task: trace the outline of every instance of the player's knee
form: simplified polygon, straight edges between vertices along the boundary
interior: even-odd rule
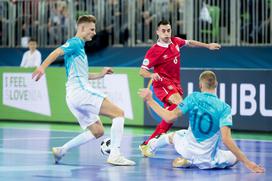
[[[114,117],[124,117],[124,111],[122,109],[118,108],[117,110],[116,108],[115,115]]]
[[[104,135],[104,128],[102,127],[97,127],[94,129],[92,129],[92,134],[93,134],[95,138],[99,138]]]
[[[182,102],[182,98],[179,94],[174,101],[174,104],[178,105],[179,104]]]
[[[181,95],[177,94],[172,94],[174,95],[170,96],[168,100],[170,104],[175,104],[178,105],[181,101],[182,103],[182,99]]]
[[[104,129],[103,128],[99,128],[99,129],[93,131],[92,134],[93,134],[95,138],[99,138],[103,136],[104,134]]]
[[[168,135],[169,143],[172,144],[173,144],[173,141],[175,133],[176,132],[172,133]]]

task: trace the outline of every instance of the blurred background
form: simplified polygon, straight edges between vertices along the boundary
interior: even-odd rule
[[[99,180],[166,180],[170,178],[174,180],[245,180],[271,180],[272,141],[272,54],[272,0],[0,0],[0,180]],[[173,36],[209,43],[215,42],[223,45],[219,51],[213,51],[203,48],[189,48],[185,47],[181,49],[181,82],[185,97],[193,91],[198,91],[198,76],[204,70],[211,70],[216,73],[219,84],[217,90],[218,97],[232,106],[233,123],[232,134],[237,144],[252,161],[265,166],[266,174],[249,174],[248,170],[240,164],[225,170],[171,169],[172,160],[178,156],[172,147],[168,146],[159,151],[156,159],[143,158],[137,147],[153,132],[155,127],[161,120],[139,97],[137,93],[139,89],[145,87],[152,89],[150,80],[141,78],[139,70],[148,49],[157,41],[156,30],[158,22],[164,19],[171,22]],[[54,165],[51,148],[63,144],[83,131],[66,105],[65,92],[66,75],[63,57],[59,57],[50,67],[46,69],[46,73],[38,83],[32,80],[32,73],[54,49],[64,44],[66,40],[74,36],[76,31],[76,19],[83,14],[91,14],[97,17],[96,35],[91,42],[86,42],[85,47],[91,72],[99,72],[103,66],[112,66],[115,73],[98,80],[91,81],[92,87],[104,93],[125,112],[125,130],[121,148],[122,153],[138,163],[135,167],[113,167],[105,163],[107,158],[100,153],[100,143],[105,137],[109,137],[111,120],[100,117],[105,126],[105,136],[70,152],[60,165]],[[188,117],[182,117],[176,121],[171,131],[188,127]]]
[[[172,25],[173,35],[209,42],[215,41],[225,46],[267,46],[272,44],[271,30],[271,9],[272,5],[271,0],[238,0],[236,1],[226,0],[128,0],[29,0],[0,0],[0,47],[22,47],[26,38],[31,37],[37,39],[39,47],[54,47],[64,42],[75,33],[75,25],[77,17],[84,14],[94,14],[97,18],[97,37],[104,38],[102,42],[104,46],[119,46],[126,47],[145,46],[156,41],[155,31],[157,23],[162,19],[166,19],[170,21]]]
[[[93,82],[93,87],[97,88],[106,93],[126,111],[127,125],[140,126],[155,126],[159,120],[144,104],[137,96],[137,89],[148,86],[149,80],[143,80],[138,74],[139,68],[146,52],[157,39],[155,32],[158,22],[163,19],[170,20],[172,27],[172,35],[187,39],[191,39],[208,43],[214,42],[222,44],[221,50],[214,52],[200,48],[182,48],[181,53],[181,78],[186,97],[190,92],[198,90],[198,74],[205,69],[212,69],[218,76],[219,81],[218,96],[231,105],[234,118],[234,129],[240,130],[267,131],[272,131],[271,119],[272,115],[272,95],[271,91],[272,63],[272,20],[271,16],[272,0],[131,0],[0,0],[0,86],[1,90],[0,119],[5,121],[9,120],[20,121],[76,123],[75,119],[69,111],[65,103],[65,81],[66,81],[63,58],[58,59],[47,71],[44,82],[34,86],[30,76],[34,68],[26,68],[20,67],[23,55],[27,49],[29,40],[34,39],[43,60],[53,49],[58,47],[75,34],[76,28],[76,19],[82,14],[91,14],[97,17],[97,34],[92,42],[87,42],[85,48],[92,71],[100,70],[102,66],[113,66],[120,77],[111,77]],[[188,121],[178,122],[174,126],[181,127],[187,127]],[[106,119],[104,123],[110,123]]]

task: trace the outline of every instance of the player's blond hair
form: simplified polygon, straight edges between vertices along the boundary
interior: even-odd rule
[[[215,73],[211,71],[205,71],[201,73],[199,77],[199,82],[203,83],[205,87],[205,88],[210,89],[215,89],[217,86],[217,79]]]
[[[96,17],[92,15],[83,15],[79,17],[77,21],[77,25],[84,23],[96,23]]]

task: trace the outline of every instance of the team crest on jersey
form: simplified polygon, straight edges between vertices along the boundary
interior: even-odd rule
[[[178,62],[178,60],[176,56],[175,59],[173,61],[176,65]]]
[[[168,58],[168,55],[163,55],[163,58],[166,59]]]
[[[166,88],[168,88],[168,90],[173,90],[173,87],[174,86],[170,85]]]
[[[176,48],[179,53],[180,49],[178,45],[176,45]]]
[[[65,48],[69,47],[69,43],[67,42],[62,46]]]
[[[149,66],[149,60],[148,59],[144,59],[143,61],[143,65],[147,66],[148,64]]]

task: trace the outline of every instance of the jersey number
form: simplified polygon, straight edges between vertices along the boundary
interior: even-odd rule
[[[213,125],[213,121],[212,116],[208,113],[205,112],[200,115],[198,115],[198,109],[194,109],[193,112],[194,115],[193,120],[192,130],[198,129],[200,133],[205,134],[209,134],[212,129]],[[207,125],[208,124],[209,124],[208,128],[203,128],[203,119]],[[197,125],[197,129],[196,127]]]

